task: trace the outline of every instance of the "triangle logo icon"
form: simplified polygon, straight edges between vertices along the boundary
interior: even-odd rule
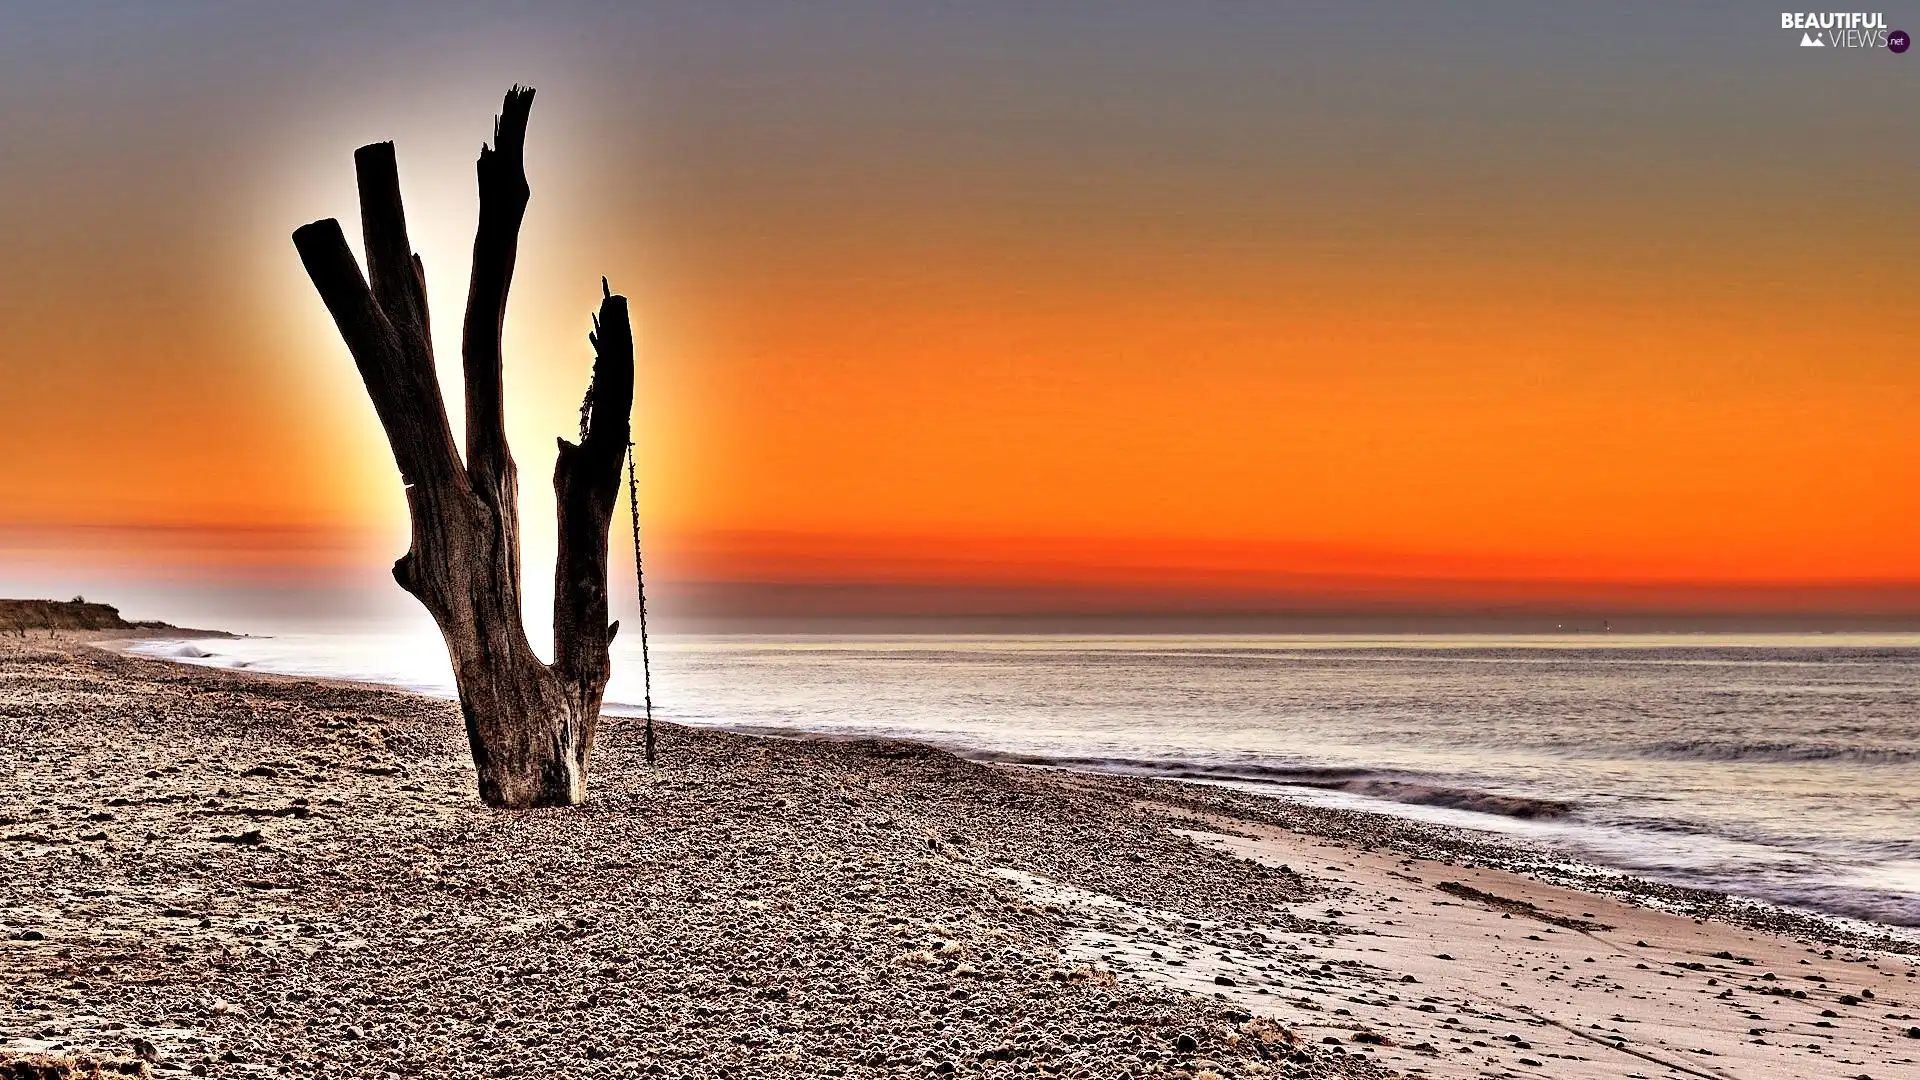
[[[1801,43],[1801,47],[1825,47],[1823,41],[1814,37],[1809,33],[1803,33],[1803,38]]]

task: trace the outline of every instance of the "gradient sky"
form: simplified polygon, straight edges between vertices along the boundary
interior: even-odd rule
[[[509,426],[522,470],[530,594],[544,596],[552,552],[551,439],[574,429],[600,273],[634,298],[640,336],[642,488],[655,572],[686,608],[780,606],[1144,609],[1567,603],[1653,607],[1920,609],[1920,344],[1916,346],[1920,55],[1807,49],[1757,5],[1101,4],[270,5],[7,5],[0,22],[0,591],[134,597],[137,613],[168,618],[185,590],[291,605],[392,602],[383,568],[405,547],[405,510],[383,436],[287,236],[297,224],[334,215],[357,237],[351,153],[360,143],[395,138],[415,241],[426,262],[443,364],[453,376],[475,206],[471,163],[508,83],[536,85],[528,164],[533,194],[508,321]],[[1920,29],[1920,4],[1886,15]]]

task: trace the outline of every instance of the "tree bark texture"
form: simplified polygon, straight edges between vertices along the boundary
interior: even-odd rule
[[[517,86],[506,94],[491,146],[482,148],[477,165],[480,206],[462,340],[466,411],[465,462],[455,444],[436,375],[423,268],[408,239],[392,142],[364,146],[355,155],[366,264],[364,278],[336,219],[320,220],[294,231],[293,241],[355,362],[399,468],[411,519],[411,549],[394,564],[393,575],[434,617],[449,649],[482,799],[491,806],[516,808],[578,804],[585,799],[587,763],[610,670],[609,647],[619,625],[608,623],[608,532],[629,439],[634,377],[633,345],[626,298],[604,292],[592,341],[596,355],[579,445],[560,439],[554,481],[558,505],[559,549],[555,573],[554,662],[543,664],[528,645],[521,604],[517,472],[505,433],[501,339],[521,223],[529,197],[522,150],[534,90]]]

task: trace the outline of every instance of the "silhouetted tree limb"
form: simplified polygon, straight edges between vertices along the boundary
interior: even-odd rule
[[[530,194],[524,170],[524,141],[534,90],[516,86],[507,93],[501,113],[496,119],[494,148],[482,147],[476,165],[480,204],[463,332],[463,351],[469,474],[481,492],[513,491],[515,470],[505,434],[501,344],[507,300],[517,253],[518,235]]]
[[[607,529],[617,497],[622,463],[630,441],[630,407],[634,386],[633,346],[626,298],[605,294],[591,339],[597,354],[583,418],[585,433],[577,446],[560,437],[554,478],[559,532],[555,587],[555,666],[583,685],[606,683],[608,650],[618,624],[609,624]]]

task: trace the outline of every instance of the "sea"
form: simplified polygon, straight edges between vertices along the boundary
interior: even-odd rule
[[[1901,927],[1920,927],[1920,634],[1585,636],[984,636],[666,636],[653,639],[650,664],[656,716],[673,722],[761,734],[912,738],[980,760],[1188,780],[1486,831],[1597,866],[1781,905]],[[451,670],[433,633],[355,630],[144,642],[136,651],[197,664],[378,683],[451,698]],[[608,713],[637,715],[644,697],[638,641],[617,641]]]

